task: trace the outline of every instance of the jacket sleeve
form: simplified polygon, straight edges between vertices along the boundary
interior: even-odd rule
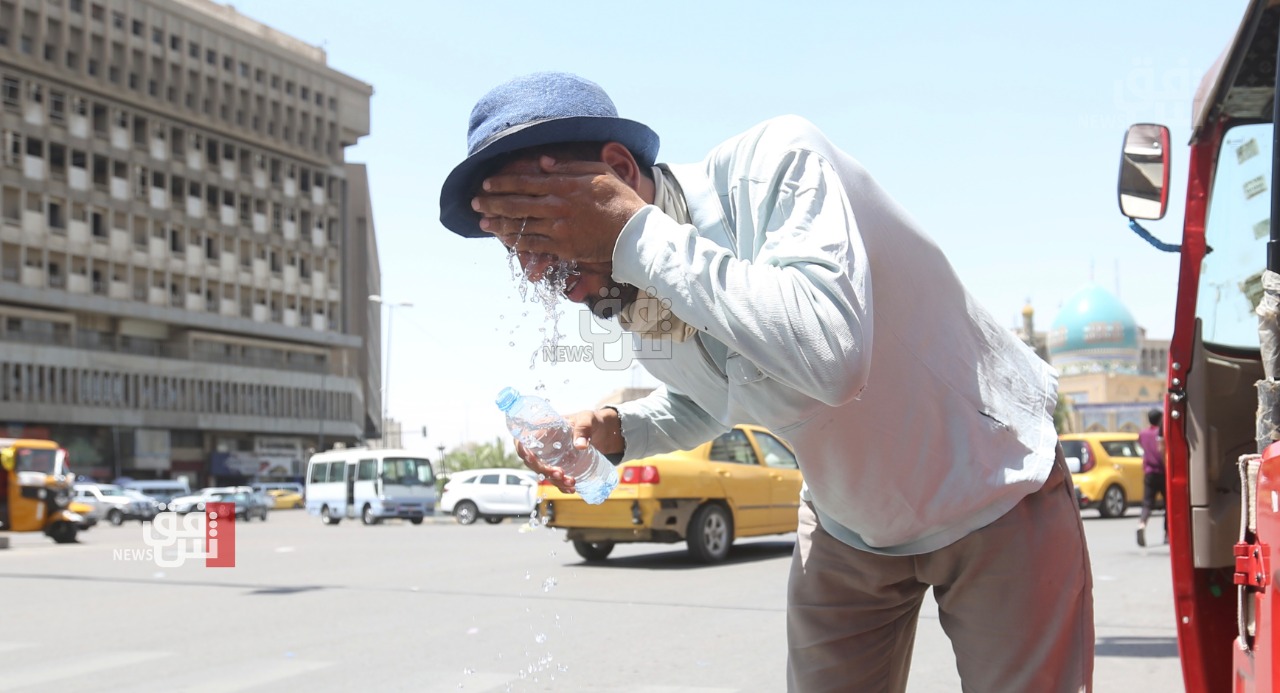
[[[614,278],[671,300],[671,313],[752,361],[765,375],[828,405],[837,406],[855,398],[866,384],[870,362],[872,315],[869,265],[848,197],[833,165],[818,152],[794,148],[774,155],[775,165],[762,171],[756,165],[728,183],[727,210],[737,252],[700,236],[695,225],[681,225],[651,204],[638,212],[623,228],[614,251]]]
[[[674,451],[692,449],[730,430],[686,396],[666,386],[662,386],[643,398],[610,406],[619,412],[625,448],[621,461],[631,460]]]

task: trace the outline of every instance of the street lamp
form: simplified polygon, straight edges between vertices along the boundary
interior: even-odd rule
[[[369,295],[368,300],[388,309],[384,366],[384,377],[382,385],[382,432],[383,444],[385,448],[388,435],[387,424],[389,401],[390,366],[392,326],[394,309],[400,307],[413,307],[412,302],[388,302],[380,295]]]

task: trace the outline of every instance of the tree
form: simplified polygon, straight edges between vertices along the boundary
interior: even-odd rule
[[[443,471],[450,472],[481,468],[523,468],[524,464],[513,450],[507,451],[503,437],[495,437],[493,441],[488,443],[469,442],[445,454],[443,460]]]
[[[1055,428],[1059,435],[1074,432],[1074,409],[1068,396],[1060,393],[1053,414]]]

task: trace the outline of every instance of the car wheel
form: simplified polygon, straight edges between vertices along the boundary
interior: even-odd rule
[[[321,515],[322,523],[326,525],[338,525],[342,521],[340,517],[332,513],[328,505],[324,505],[321,510]]]
[[[588,561],[603,561],[609,556],[615,545],[613,541],[604,541],[592,542],[581,540],[574,540],[573,544],[576,552],[583,558]]]
[[[470,501],[461,501],[456,505],[453,513],[458,523],[464,525],[470,525],[475,523],[479,516],[477,505]]]
[[[375,525],[379,524],[381,520],[372,511],[371,505],[367,504],[363,508],[361,515],[362,523],[366,525]]]
[[[1112,518],[1121,517],[1126,513],[1127,507],[1127,500],[1123,489],[1118,485],[1113,484],[1105,491],[1099,505],[1099,510],[1102,517],[1107,518]]]
[[[493,525],[501,523],[505,518],[498,516],[486,516],[484,519],[486,523]]]
[[[702,506],[694,515],[687,530],[687,542],[690,553],[700,562],[711,563],[722,561],[728,556],[733,540],[733,529],[731,517],[726,509],[719,505],[710,504]]]
[[[416,518],[410,518],[409,521],[414,525],[421,525],[423,522],[423,518],[419,518],[415,517]]]
[[[107,515],[107,520],[114,526],[118,526],[122,524],[124,520],[124,513],[118,509],[111,509]]]

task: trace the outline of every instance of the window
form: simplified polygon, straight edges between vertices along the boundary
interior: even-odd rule
[[[199,58],[200,56],[201,49],[198,43],[192,42],[188,42],[188,53],[191,58]]]
[[[206,49],[206,60],[207,64],[212,65],[216,65],[217,61],[217,54],[215,50],[211,49]]]
[[[50,96],[50,117],[53,122],[63,122],[65,118],[65,95],[59,91],[51,91]]]
[[[340,482],[345,481],[347,465],[343,462],[334,462],[329,464],[329,470],[327,478],[327,482]]]
[[[290,81],[286,81],[285,86],[285,90],[286,94],[292,95],[294,92],[294,82]]]
[[[83,0],[69,0],[68,6],[72,12],[83,14]]]
[[[359,460],[356,479],[358,481],[370,481],[375,479],[376,475],[376,470],[377,464],[375,459]]]
[[[144,25],[142,21],[134,19],[131,23],[131,31],[132,35],[137,36],[142,36],[144,32]]]
[[[329,463],[312,463],[309,479],[309,483],[322,483],[327,481],[327,476]]]
[[[729,462],[747,464],[757,464],[756,456],[744,432],[736,429],[719,436],[713,443],[710,452],[710,458],[714,461]]]
[[[790,469],[798,469],[798,464],[795,456],[781,441],[771,435],[761,432],[755,432],[755,439],[764,458],[765,465],[770,467]]]
[[[169,37],[169,45],[171,50],[181,50],[181,39],[179,36],[171,34]]]
[[[500,483],[500,475],[496,474],[486,474],[479,477],[478,483],[486,485],[496,485]]]
[[[105,17],[105,10],[103,6],[95,3],[91,5],[91,19],[98,21],[104,21]]]
[[[117,11],[112,11],[112,24],[115,29],[124,30],[126,22],[124,13]]]
[[[244,61],[239,61],[239,75],[243,77],[248,77],[250,73],[250,68],[248,63]]]
[[[15,110],[20,104],[21,84],[18,79],[10,77],[5,77],[0,88],[4,106]]]

